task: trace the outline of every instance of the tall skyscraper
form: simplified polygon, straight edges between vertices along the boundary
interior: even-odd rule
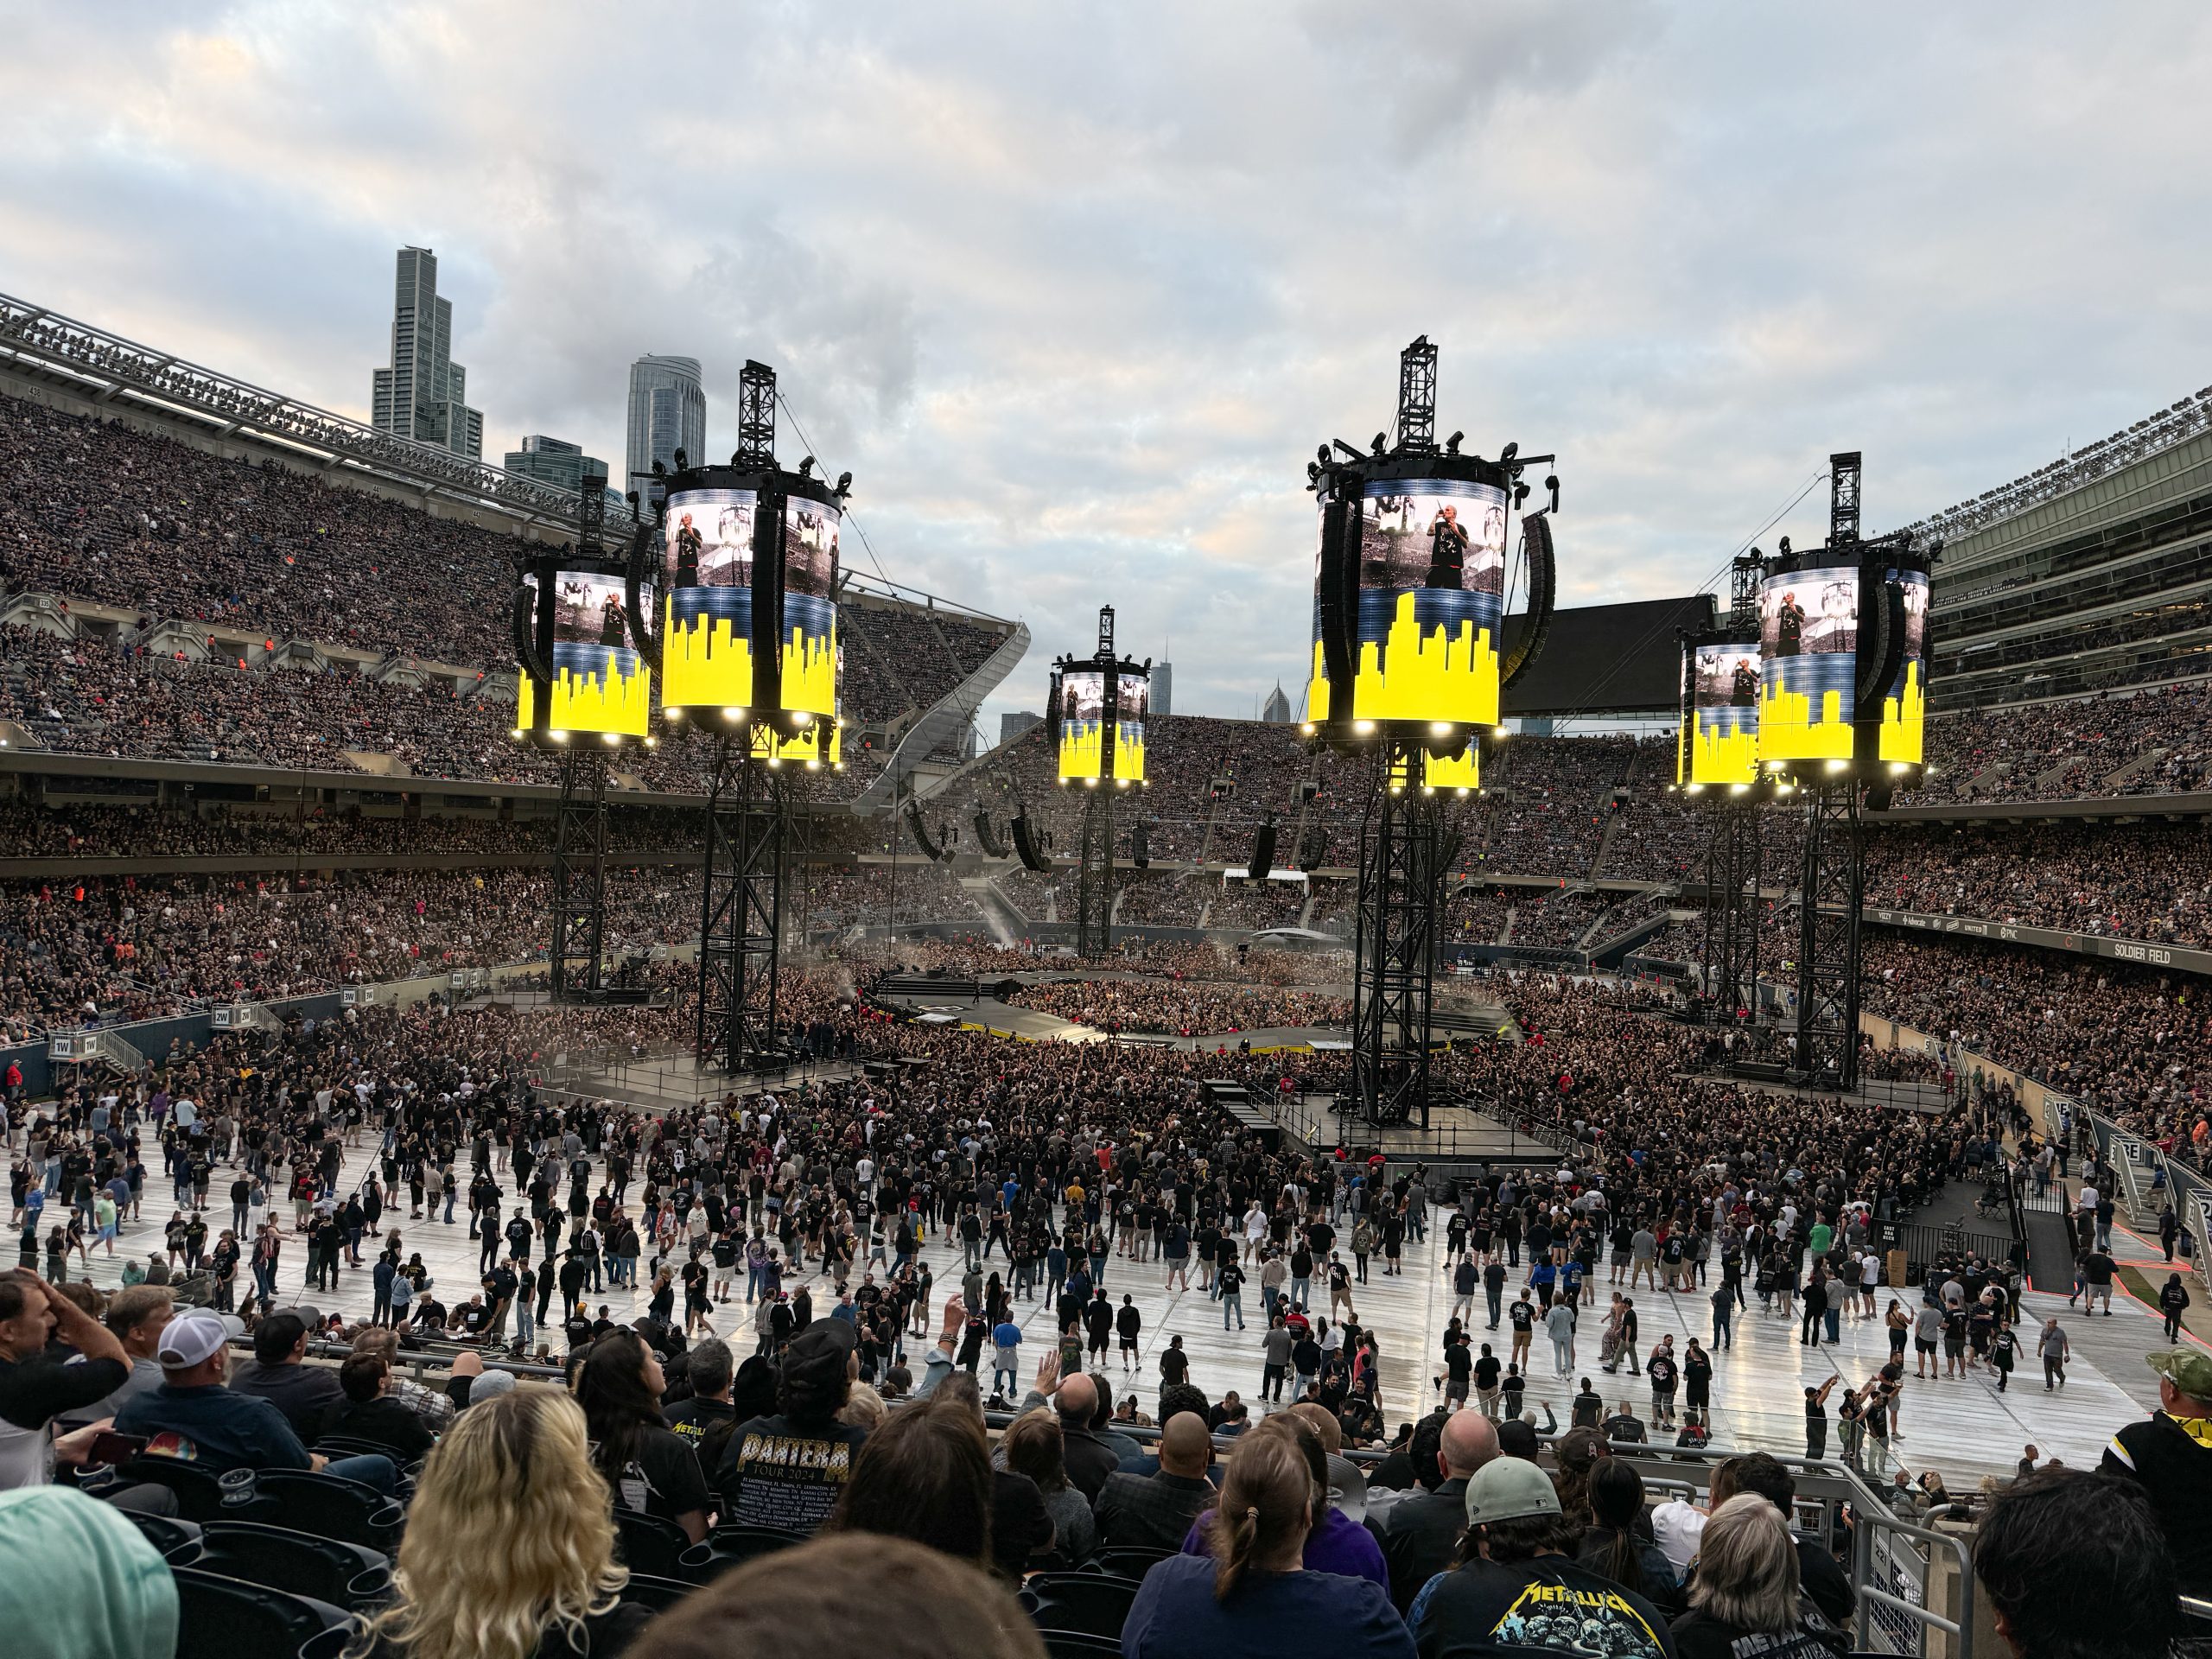
[[[1147,708],[1150,715],[1168,715],[1173,714],[1173,664],[1162,660],[1153,666],[1150,676]]]
[[[520,449],[505,453],[503,464],[507,471],[530,477],[570,495],[578,492],[585,477],[595,478],[603,489],[607,486],[608,468],[605,461],[585,454],[578,445],[543,435],[528,435],[522,439]]]
[[[683,449],[691,465],[704,464],[706,405],[699,360],[689,357],[648,355],[635,360],[631,370],[628,401],[626,466],[626,488],[639,493],[642,500],[651,500],[652,466],[656,460],[672,469],[676,450]]]
[[[1265,701],[1261,711],[1260,719],[1266,723],[1281,724],[1288,723],[1292,717],[1291,705],[1279,682]]]
[[[436,258],[431,250],[407,247],[398,251],[390,366],[373,372],[372,424],[378,430],[442,448],[473,459],[482,456],[482,416],[466,403],[466,369],[450,360],[451,303],[436,294]]]

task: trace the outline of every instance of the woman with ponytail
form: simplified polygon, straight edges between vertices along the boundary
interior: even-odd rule
[[[1123,1627],[1121,1646],[1126,1659],[1414,1659],[1413,1639],[1382,1589],[1370,1580],[1306,1570],[1301,1562],[1319,1499],[1305,1449],[1290,1423],[1277,1416],[1241,1437],[1224,1481],[1220,1503],[1210,1520],[1207,1554],[1178,1554],[1149,1568]]]

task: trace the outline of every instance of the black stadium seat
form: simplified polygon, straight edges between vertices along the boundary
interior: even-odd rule
[[[202,1549],[202,1528],[196,1522],[134,1510],[118,1510],[136,1525],[172,1567],[194,1565]]]
[[[358,1628],[345,1611],[324,1602],[191,1567],[172,1568],[179,1595],[180,1616],[175,1659],[338,1659]]]
[[[1173,1557],[1178,1552],[1172,1549],[1131,1546],[1101,1548],[1094,1555],[1093,1563],[1103,1573],[1141,1580],[1152,1566],[1161,1560]]]
[[[404,1524],[404,1510],[399,1503],[361,1483],[318,1471],[270,1471],[258,1475],[258,1492],[270,1505],[266,1512],[250,1517],[315,1535],[340,1540],[388,1554],[395,1548]]]
[[[1117,1641],[1140,1586],[1137,1580],[1100,1573],[1038,1573],[1027,1580],[1020,1598],[1041,1630],[1078,1632]]]
[[[1050,1659],[1117,1659],[1122,1650],[1119,1640],[1078,1631],[1047,1629],[1040,1630],[1039,1634]]]
[[[706,1541],[684,1551],[680,1564],[683,1576],[696,1583],[706,1582],[757,1557],[809,1542],[808,1535],[788,1529],[764,1527],[726,1526],[716,1529]]]
[[[690,1582],[633,1572],[620,1593],[620,1599],[626,1603],[645,1607],[656,1615],[670,1611],[697,1586]]]
[[[618,1554],[632,1571],[674,1580],[684,1576],[680,1560],[692,1547],[687,1533],[674,1522],[617,1507],[613,1513],[618,1534]]]
[[[334,1539],[256,1522],[213,1522],[205,1527],[203,1554],[193,1565],[207,1571],[359,1611],[382,1599],[391,1588],[390,1558],[377,1550]]]
[[[123,1466],[121,1472],[124,1481],[161,1484],[176,1495],[181,1517],[197,1523],[226,1518],[261,1520],[270,1518],[274,1506],[266,1497],[257,1497],[247,1503],[226,1508],[217,1475],[207,1468],[171,1457],[141,1457]]]

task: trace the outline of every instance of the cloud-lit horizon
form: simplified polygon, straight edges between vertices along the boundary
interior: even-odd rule
[[[1303,671],[1313,530],[1303,464],[1330,437],[1363,444],[1392,419],[1399,347],[1424,332],[1440,345],[1439,429],[1560,455],[1562,604],[1692,592],[1844,448],[1864,450],[1870,529],[1916,519],[2126,426],[2212,379],[2202,356],[2175,350],[2208,323],[2203,169],[2189,164],[2212,25],[2200,7],[1967,9],[1484,3],[1002,6],[342,6],[236,2],[196,8],[37,6],[16,17],[0,73],[0,289],[356,417],[388,347],[395,250],[434,247],[490,461],[533,431],[575,441],[620,472],[628,364],[645,352],[693,354],[706,365],[710,454],[734,446],[737,372],[747,356],[768,361],[828,471],[855,474],[849,565],[1030,624],[1033,653],[984,712],[1039,706],[1049,657],[1087,647],[1100,604],[1116,606],[1123,649],[1174,660],[1179,712],[1247,715],[1279,678],[1297,701]],[[1819,537],[1826,499],[1817,488],[1768,533]]]

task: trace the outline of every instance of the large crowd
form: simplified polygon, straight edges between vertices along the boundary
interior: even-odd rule
[[[1257,1090],[1328,1087],[1339,1060],[1006,1041],[880,1021],[828,974],[798,988],[823,1052],[926,1061],[652,1116],[540,1091],[551,1050],[649,1038],[653,1013],[371,1011],[178,1052],[143,1078],[12,1108],[6,1141],[28,1265],[0,1281],[0,1459],[57,1572],[125,1573],[165,1515],[327,1527],[345,1490],[405,1505],[377,1537],[394,1552],[394,1592],[359,1606],[377,1651],[509,1656],[567,1632],[583,1653],[722,1651],[740,1630],[810,1655],[957,1622],[1033,1659],[1050,1631],[1082,1630],[1147,1656],[1327,1647],[1382,1653],[1588,1653],[1594,1618],[1608,1654],[1720,1659],[1738,1648],[1841,1659],[1856,1611],[1847,1533],[1795,1535],[1789,1466],[1761,1452],[1723,1461],[1689,1499],[1649,1491],[1618,1447],[1700,1421],[1733,1312],[1753,1294],[1808,1323],[1862,1316],[1874,1227],[1990,1156],[1999,1124],[1962,1101],[1948,1115],[1874,1114],[1682,1084],[1685,1033],[1624,993],[1539,978],[1510,988],[1524,1039],[1452,1057],[1505,1109],[1558,1115],[1570,1132],[1559,1166],[1432,1189],[1419,1166],[1263,1148],[1198,1086],[1226,1075]],[[2026,1645],[2041,1620],[2087,1628],[2063,1589],[2089,1572],[2125,1601],[2096,1611],[2097,1652],[2149,1659],[2171,1633],[2172,1592],[2207,1583],[2202,1470],[2176,1460],[2190,1420],[2212,1414],[2212,1368],[2176,1358],[2159,1416],[2124,1429],[2103,1474],[2035,1472],[1977,1503],[1978,1563],[2027,1659],[2089,1649]],[[1459,1280],[1440,1401],[1392,1426],[1382,1408],[1387,1340],[1356,1312],[1366,1278],[1434,1236]],[[1173,1332],[1151,1332],[1146,1386],[1129,1389],[1128,1273],[1166,1271],[1230,1318],[1254,1292],[1252,1392],[1198,1387]],[[1646,1376],[1649,1417],[1583,1389],[1562,1422],[1523,1409],[1530,1336],[1571,1353],[1577,1319]],[[1821,1406],[1847,1460],[1879,1471],[1906,1384],[1898,1363]],[[1627,1323],[1644,1276],[1711,1294],[1713,1347]],[[1993,1346],[2008,1356],[2009,1263],[1941,1263]],[[413,1235],[461,1210],[482,1243],[480,1273],[447,1283],[425,1270]],[[134,1582],[119,1619],[206,1618],[196,1578],[156,1566]],[[143,1271],[105,1294],[82,1272],[117,1228],[161,1238]],[[366,1316],[296,1306],[310,1287],[367,1272],[377,1293]],[[1900,1520],[1967,1512],[1927,1472],[1888,1494]],[[1515,1366],[1471,1351],[1484,1304],[1514,1334]],[[603,1285],[637,1286],[643,1311],[626,1324],[594,1310]],[[402,1377],[409,1355],[445,1359],[442,1389]],[[1570,1629],[1525,1609],[1575,1607]]]

